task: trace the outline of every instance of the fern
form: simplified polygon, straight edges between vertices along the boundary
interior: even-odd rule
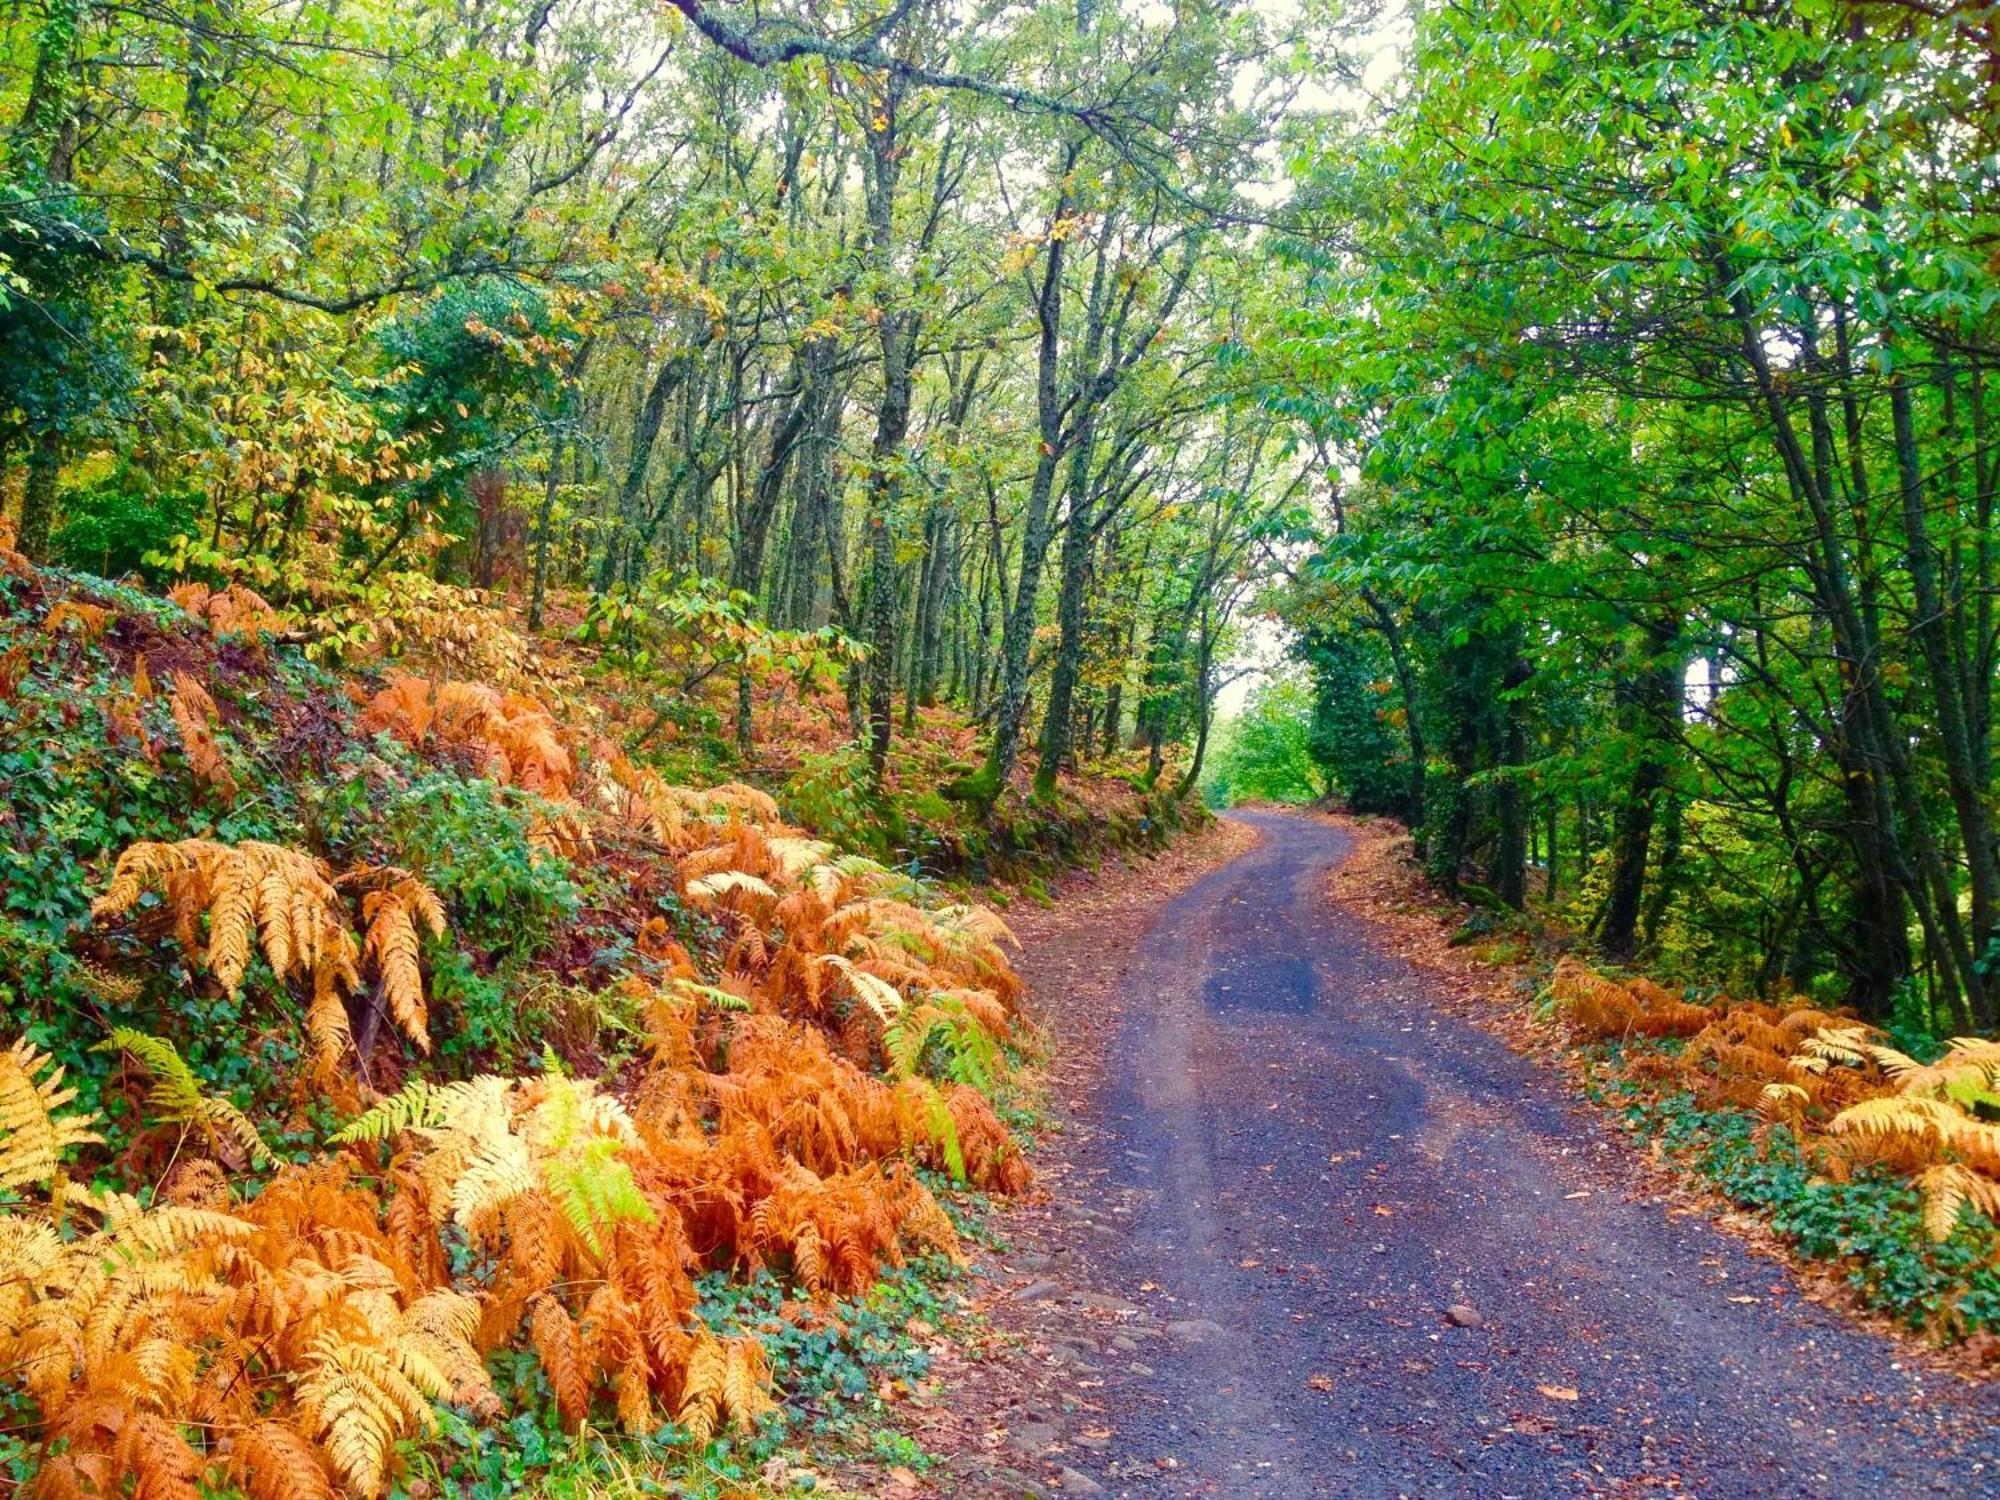
[[[724,870],[687,881],[685,893],[698,898],[718,899],[735,894],[754,896],[768,900],[776,900],[777,892],[767,881],[755,875],[739,870]]]
[[[147,1101],[164,1122],[200,1132],[212,1153],[225,1142],[240,1150],[257,1169],[269,1168],[275,1158],[251,1121],[229,1100],[207,1094],[189,1067],[171,1043],[128,1027],[113,1027],[109,1038],[98,1050],[123,1052],[139,1062],[152,1077]]]
[[[585,1420],[589,1411],[591,1379],[581,1336],[573,1319],[553,1296],[541,1296],[533,1303],[530,1320],[531,1340],[556,1397],[558,1408],[565,1426],[573,1430]]]
[[[629,1166],[618,1157],[619,1142],[601,1135],[543,1166],[543,1178],[573,1230],[595,1254],[603,1251],[601,1232],[620,1222],[655,1223],[657,1215],[640,1191]]]
[[[54,636],[73,626],[77,634],[87,643],[96,643],[116,618],[116,613],[111,609],[75,600],[63,600],[54,605],[47,613],[42,623],[43,633]]]
[[[426,1360],[407,1348],[398,1354],[327,1331],[314,1340],[297,1393],[301,1418],[345,1484],[364,1495],[375,1496],[383,1489],[395,1442],[412,1432],[433,1430],[437,1422],[429,1402],[449,1396],[450,1382]]]
[[[128,847],[118,858],[110,885],[90,908],[96,919],[129,911],[148,890],[161,894],[183,948],[199,953],[227,995],[239,991],[255,940],[281,982],[297,976],[311,978],[317,987],[349,991],[359,986],[359,951],[325,867],[314,859],[277,845],[248,841],[235,846],[193,838],[176,844],[141,842]],[[209,926],[205,944],[197,934],[203,917]]]
[[[504,1115],[503,1096],[509,1081],[488,1074],[478,1078],[436,1085],[418,1076],[396,1093],[380,1101],[330,1137],[337,1144],[386,1140],[402,1131],[457,1126],[462,1128],[473,1118]]]
[[[729,1370],[728,1356],[722,1345],[711,1336],[701,1336],[688,1360],[683,1376],[682,1393],[674,1419],[697,1447],[704,1446],[716,1436],[724,1414]]]
[[[187,672],[175,671],[171,676],[169,707],[190,769],[198,780],[214,788],[226,801],[233,800],[239,791],[237,783],[213,727],[220,722],[219,710],[205,688]]]
[[[1960,1222],[1962,1209],[1969,1206],[1992,1221],[2000,1222],[2000,1183],[1956,1163],[1944,1163],[1929,1168],[1915,1179],[1925,1198],[1924,1220],[1927,1231],[1933,1240],[1941,1243],[1950,1238]]]
[[[362,888],[362,918],[365,929],[363,954],[379,977],[381,992],[394,1021],[420,1050],[427,1053],[432,1049],[420,962],[421,931],[442,938],[447,928],[443,905],[431,889],[406,871],[392,866],[349,873],[338,884]]]
[[[904,997],[895,986],[861,969],[849,959],[839,954],[826,954],[819,961],[822,965],[835,969],[846,981],[853,996],[866,1005],[885,1026],[893,1022],[905,1009]]]
[[[284,1421],[268,1420],[251,1423],[234,1436],[229,1470],[231,1478],[253,1500],[335,1500],[336,1491],[319,1450],[299,1431]]]
[[[76,1089],[62,1087],[65,1070],[23,1038],[0,1056],[0,1188],[10,1189],[31,1185],[59,1189],[64,1154],[77,1147],[101,1143],[94,1115],[62,1113],[76,1099]]]

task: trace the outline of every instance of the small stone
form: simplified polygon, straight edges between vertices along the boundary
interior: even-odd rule
[[[1484,1318],[1478,1310],[1468,1304],[1451,1304],[1445,1311],[1446,1320],[1454,1326],[1469,1328],[1478,1328],[1483,1326]]]
[[[1058,1298],[1062,1293],[1063,1289],[1058,1283],[1044,1279],[1035,1281],[1023,1288],[1015,1294],[1017,1300],[1028,1301],[1051,1300]]]
[[[1151,1377],[1156,1373],[1155,1368],[1140,1361],[1133,1361],[1127,1366],[1131,1373],[1144,1377]]]
[[[1103,1486],[1086,1474],[1074,1468],[1065,1467],[1060,1473],[1059,1480],[1062,1491],[1065,1495],[1096,1496],[1103,1496],[1108,1493]]]
[[[1131,1314],[1140,1311],[1137,1305],[1125,1299],[1110,1295],[1098,1293],[1084,1293],[1076,1299],[1080,1305],[1100,1311],[1116,1314]]]
[[[1219,1323],[1209,1319],[1196,1318],[1170,1322],[1165,1326],[1168,1336],[1190,1342],[1199,1342],[1212,1338],[1224,1336],[1226,1332]]]
[[[1014,1268],[1022,1272],[1035,1273],[1049,1270],[1054,1263],[1054,1257],[1044,1253],[1034,1252],[1018,1254],[1011,1258]]]
[[[1028,1423],[1010,1432],[1007,1445],[1015,1452],[1024,1456],[1038,1456],[1044,1454],[1059,1441],[1060,1431],[1055,1425],[1046,1423]]]

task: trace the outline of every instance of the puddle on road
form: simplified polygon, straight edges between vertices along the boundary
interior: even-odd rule
[[[1204,1002],[1210,1011],[1248,1011],[1303,1014],[1315,1009],[1316,978],[1310,960],[1301,957],[1259,956],[1230,962],[1206,977],[1203,989]]]

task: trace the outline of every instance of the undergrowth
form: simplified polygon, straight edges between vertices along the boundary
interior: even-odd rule
[[[1809,1005],[1688,998],[1641,978],[1615,979],[1566,959],[1557,969],[1549,1000],[1592,1062],[1592,1093],[1619,1108],[1625,1124],[1741,1207],[1760,1213],[1800,1256],[1835,1266],[1860,1303],[1946,1342],[1995,1333],[2000,1324],[2000,1129],[1991,1123],[2000,1073],[2000,1045],[1974,1038],[1936,1041],[1886,1035]]]
[[[14,567],[0,572],[0,993],[15,1024],[0,1074],[0,1471],[44,1494],[245,1492],[263,1500],[387,1492],[735,1494],[801,1443],[922,1465],[883,1425],[882,1388],[922,1378],[922,1339],[978,1202],[1025,1185],[1012,1073],[1036,1042],[1016,1021],[1004,925],[933,878],[1089,855],[1108,837],[1157,840],[1184,814],[1154,798],[1068,780],[1051,802],[1003,799],[988,829],[930,793],[962,748],[956,727],[911,737],[882,805],[801,751],[795,796],[742,783],[679,785],[620,743],[625,709],[583,661],[543,654],[475,600],[423,588],[407,614],[368,622],[399,654],[348,668],[277,641],[290,622],[247,589],[180,588],[171,602],[99,580]],[[818,829],[834,828],[875,851],[845,854]]]

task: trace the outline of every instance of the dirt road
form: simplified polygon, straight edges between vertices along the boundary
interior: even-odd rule
[[[1656,1493],[1759,1497],[2000,1494],[2000,1402],[1911,1362],[1895,1345],[1799,1298],[1784,1272],[1708,1222],[1632,1196],[1627,1151],[1545,1071],[1426,1001],[1424,975],[1384,951],[1361,920],[1328,905],[1325,878],[1350,836],[1315,820],[1251,814],[1264,842],[1161,908],[1134,955],[1105,951],[1125,1003],[1094,1088],[1081,1098],[1048,1238],[1016,1264],[1008,1293],[1038,1304],[1054,1382],[1009,1419],[1045,1417],[1015,1449],[1020,1470],[1061,1479],[1043,1494],[1278,1496],[1528,1496]],[[1031,946],[1025,968],[1031,983],[1078,982],[1075,952],[1055,975]]]

